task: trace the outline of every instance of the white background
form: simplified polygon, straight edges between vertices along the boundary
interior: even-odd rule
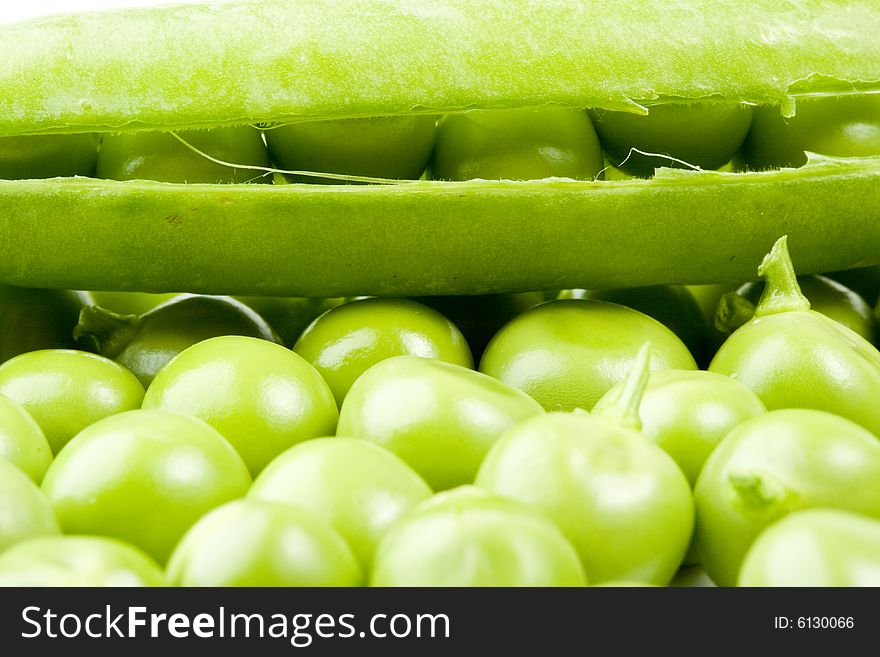
[[[0,6],[0,23],[7,23],[35,16],[87,10],[93,10],[134,6],[148,6],[174,4],[180,4],[184,2],[190,2],[194,0],[4,0]]]

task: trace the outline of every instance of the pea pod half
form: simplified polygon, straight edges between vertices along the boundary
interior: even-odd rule
[[[794,115],[799,97],[880,92],[880,10],[874,0],[781,2],[721,0],[623,0],[612,5],[596,0],[519,3],[513,13],[506,1],[437,0],[418,2],[304,0],[297,3],[255,0],[50,17],[0,28],[0,136],[135,132],[383,116],[456,113],[466,110],[556,106],[646,114],[662,104],[754,104]],[[584,287],[609,288],[668,283],[694,284],[748,278],[768,242],[785,231],[798,241],[802,272],[828,271],[880,262],[880,155],[813,160],[801,168],[743,174],[661,169],[652,180],[418,181],[366,186],[173,184],[67,179],[0,181],[0,282],[42,287],[332,296],[367,294],[459,294]],[[634,14],[651,29],[632,30]]]

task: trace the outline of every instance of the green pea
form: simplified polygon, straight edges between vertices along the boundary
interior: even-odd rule
[[[791,513],[768,527],[754,541],[745,556],[737,578],[737,586],[809,587],[880,587],[880,519],[849,511],[833,509],[810,509]]]
[[[393,452],[414,469],[435,491],[472,483],[482,460],[490,448],[504,432],[526,418],[544,413],[539,404],[526,394],[483,374],[458,365],[414,356],[399,356],[381,361],[369,369],[354,383],[341,408],[337,433],[343,436],[367,439]]]
[[[599,143],[589,117],[579,110],[570,108],[548,107],[539,109],[477,110],[445,116],[438,124],[437,137],[431,168],[432,178],[446,180],[494,179],[525,180],[558,177],[578,179],[594,179],[599,175],[604,163]]]
[[[341,437],[312,439],[293,447],[276,457],[257,477],[248,494],[248,498],[274,501],[311,512],[330,523],[346,540],[366,572],[370,570],[376,548],[382,537],[397,520],[431,495],[431,489],[417,473],[393,453],[367,441]]]
[[[856,94],[815,98],[805,97],[798,99],[795,116],[788,118],[783,117],[778,107],[761,107],[756,110],[751,130],[744,144],[742,157],[745,165],[754,170],[782,167],[801,167],[808,161],[805,151],[826,155],[844,157],[859,157],[880,154],[880,94]]]
[[[57,455],[73,436],[98,420],[125,411],[139,408],[144,396],[144,388],[133,374],[120,364],[98,355],[76,350],[40,350],[19,355],[0,366],[0,393],[19,403],[40,425],[53,451]]]
[[[239,452],[253,475],[258,474],[273,458],[294,444],[314,438],[334,434],[339,412],[330,388],[315,368],[299,355],[274,342],[246,336],[226,335],[201,341],[183,350],[158,373],[148,388],[142,406],[146,409],[159,409],[198,417],[217,429]]]
[[[213,428],[197,418],[156,410],[134,410],[107,417],[86,427],[60,452],[46,473],[42,486],[65,534],[82,534],[114,537],[132,543],[163,565],[186,531],[209,510],[244,495],[252,482],[246,466],[229,442]]]
[[[270,154],[279,168],[289,170],[341,174],[391,179],[419,179],[425,170],[433,147],[436,117],[431,115],[379,117],[318,121],[304,121],[268,128],[265,133]],[[288,178],[293,182],[340,184],[339,179],[293,175]]]
[[[724,283],[693,285],[685,286],[697,303],[708,331],[707,344],[704,361],[700,363],[701,367],[705,368],[727,336],[727,332],[719,330],[715,325],[715,321],[719,303],[724,294],[736,290],[738,283]]]
[[[858,294],[870,305],[874,306],[880,298],[880,264],[866,267],[860,267],[824,273],[825,276],[840,283]]]
[[[682,286],[659,285],[644,287],[598,290],[571,290],[563,291],[558,295],[559,299],[576,298],[590,299],[615,303],[638,311],[655,319],[674,332],[687,347],[698,363],[708,362],[709,354],[709,334],[707,325],[695,299],[688,289]]]
[[[719,444],[706,461],[694,489],[697,516],[695,540],[701,563],[714,582],[720,586],[734,586],[748,548],[763,530],[787,514],[801,509],[824,507],[850,510],[880,518],[880,489],[876,484],[880,475],[880,439],[850,420],[822,411],[807,409],[782,409],[758,416],[739,425]]]
[[[370,584],[375,586],[443,587],[488,586],[585,586],[588,579],[573,547],[549,518],[523,505],[471,487],[462,487],[438,495],[420,505],[393,527],[380,543]]]
[[[140,315],[145,313],[166,301],[179,295],[172,293],[159,293],[112,291],[89,291],[88,293],[95,304],[113,312],[125,315]]]
[[[20,469],[39,485],[53,457],[51,448],[40,426],[34,419],[21,405],[0,393],[0,460],[5,459]]]
[[[556,410],[591,409],[602,395],[624,378],[644,342],[649,340],[652,346],[651,369],[696,369],[696,363],[687,348],[675,334],[659,322],[637,311],[615,304],[600,301],[569,299],[544,303],[518,316],[499,331],[489,344],[480,362],[480,371],[526,393],[535,399],[548,411]]]
[[[880,392],[880,352],[861,336],[838,322],[810,309],[810,303],[800,290],[788,252],[786,237],[781,237],[758,269],[765,280],[765,289],[751,319],[733,332],[719,349],[709,366],[710,371],[731,376],[754,391],[769,410],[788,408],[809,408],[827,411],[851,419],[880,436],[880,408],[875,401]]]
[[[22,542],[0,555],[0,587],[121,587],[168,586],[167,581],[161,568],[154,560],[141,550],[125,542],[110,538],[93,536],[53,536],[36,538]]]
[[[273,502],[249,499],[232,501],[203,516],[183,537],[169,560],[167,571],[171,584],[179,586],[223,587],[240,586],[284,586],[333,587],[356,586],[362,584],[363,574],[350,548],[340,534],[324,521],[306,511]]]
[[[167,132],[137,132],[104,135],[97,161],[96,177],[114,180],[151,180],[168,182],[215,183],[272,182],[272,178],[257,170],[226,166],[198,154]],[[181,131],[176,134],[189,144],[212,158],[232,164],[266,167],[270,165],[268,154],[261,133],[253,127],[239,127]]]
[[[707,169],[718,169],[727,163],[743,143],[752,119],[752,107],[738,103],[712,102],[688,103],[666,102],[648,106],[648,115],[619,111],[591,110],[590,114],[601,142],[612,163],[624,171],[643,177],[650,177],[658,166],[685,168],[689,165]]]
[[[121,316],[94,305],[82,310],[75,334],[79,338],[89,337],[94,342],[99,353],[118,362],[132,372],[144,387],[148,387],[159,371],[174,357],[188,347],[206,339],[226,335],[243,335],[274,342],[278,341],[270,326],[249,307],[229,297],[190,295],[179,295],[140,316]]]
[[[413,299],[433,308],[451,320],[464,336],[472,352],[474,361],[478,362],[491,338],[506,324],[520,314],[546,300],[545,294],[540,292],[525,292],[521,293],[457,296],[421,296]],[[556,298],[554,293],[550,298]]]
[[[7,461],[0,459],[0,553],[14,545],[31,537],[56,534],[60,532],[59,525],[49,502],[34,482],[22,471]]]
[[[280,337],[283,344],[292,347],[305,329],[312,321],[325,312],[349,300],[345,297],[306,297],[238,296],[234,297],[254,310],[271,326],[276,335]]]
[[[75,291],[16,287],[0,284],[0,363],[20,354],[41,349],[62,348],[73,348],[77,346],[73,336],[80,310],[93,302],[89,294]]]
[[[692,533],[694,518],[692,491],[683,473],[669,455],[639,433],[638,407],[648,376],[649,355],[644,345],[630,370],[624,392],[612,406],[593,414],[583,411],[550,413],[527,419],[505,433],[485,457],[475,481],[478,486],[500,495],[515,499],[547,514],[574,545],[592,583],[630,579],[664,586],[673,578],[685,555]]]
[[[819,275],[807,275],[797,277],[797,283],[804,296],[809,300],[811,309],[847,327],[872,343],[876,341],[880,332],[880,327],[871,307],[859,294],[830,278]],[[730,309],[721,307],[718,321],[721,325],[734,329],[749,319],[749,306],[735,308],[733,317],[726,316]],[[735,293],[754,307],[758,303],[764,288],[763,282],[751,282],[740,286]],[[724,303],[732,303],[729,296]]]
[[[642,435],[664,449],[677,463],[693,487],[707,457],[731,430],[748,419],[765,413],[766,409],[758,397],[748,388],[734,379],[711,372],[700,370],[659,370],[651,373],[639,407]],[[609,407],[617,400],[623,389],[622,383],[609,390],[597,403],[593,410],[599,411]]]
[[[99,140],[96,135],[88,133],[65,135],[45,135],[14,137],[0,137],[0,179],[33,179],[75,176],[91,176],[95,171]]]
[[[463,335],[453,323],[432,308],[406,299],[368,298],[349,302],[331,309],[312,322],[304,331],[292,349],[314,366],[327,382],[340,406],[349,390],[359,376],[373,365],[390,357],[406,355],[437,359],[470,368],[474,366],[471,353]]]

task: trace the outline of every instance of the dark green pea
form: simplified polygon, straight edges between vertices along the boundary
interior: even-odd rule
[[[175,297],[178,293],[158,293],[115,291],[97,291],[93,290],[89,292],[95,303],[105,309],[121,314],[129,314],[140,315]]]
[[[296,297],[244,296],[236,296],[235,298],[250,307],[262,317],[271,327],[285,345],[292,346],[311,322],[325,312],[347,301],[347,297],[322,298]]]
[[[691,294],[699,307],[708,331],[708,348],[706,353],[708,357],[713,356],[729,334],[721,331],[715,326],[715,319],[719,303],[725,294],[735,290],[738,284],[734,283],[721,283],[717,284],[691,285],[685,286]]]
[[[875,305],[880,299],[880,265],[863,267],[824,273],[825,276],[838,282],[857,293],[870,305]]]
[[[240,335],[259,338],[274,342],[279,341],[267,323],[249,307],[231,298],[191,295],[180,295],[140,316],[116,314],[94,305],[83,310],[76,331],[79,336],[93,340],[99,353],[124,365],[147,387],[159,371],[174,357],[189,346],[209,338],[228,335]]]
[[[213,161],[193,151],[168,132],[138,132],[104,136],[98,156],[96,176],[100,178],[119,180],[139,179],[181,183],[236,183],[253,182],[272,183],[272,176],[257,170],[230,167]],[[269,156],[261,134],[257,129],[246,126],[179,131],[178,136],[194,147],[215,159],[230,163],[260,167],[270,167]]]
[[[57,348],[73,348],[78,346],[73,334],[81,308],[93,303],[88,293],[72,291],[13,287],[0,284],[0,363],[20,354],[40,349]]]
[[[478,362],[486,346],[494,335],[513,318],[547,299],[542,292],[525,292],[527,293],[463,296],[437,296],[415,297],[414,300],[433,308],[453,322],[463,334],[469,345],[475,362]]]
[[[45,135],[6,137],[0,138],[0,179],[36,179],[56,177],[91,176],[95,170],[98,147],[98,139],[96,135],[88,133],[65,135]]]
[[[705,169],[717,169],[726,164],[740,147],[748,131],[752,116],[752,107],[737,103],[702,103],[690,104],[670,102],[650,106],[647,116],[619,111],[591,110],[590,114],[601,142],[612,163],[625,172],[649,178],[657,167],[687,168],[682,162]],[[636,153],[633,148],[646,153],[662,154],[669,157],[661,157]]]
[[[445,180],[496,179],[514,179],[525,180],[558,177],[577,179],[595,179],[603,169],[604,161],[595,131],[587,114],[579,109],[556,107],[515,109],[478,110],[448,115],[439,121],[432,165],[432,178]]]
[[[377,117],[319,121],[307,121],[269,128],[265,133],[271,156],[279,168],[287,170],[318,172],[391,179],[419,179],[425,170],[433,147],[436,115],[415,115],[411,116]],[[292,182],[338,184],[346,182],[339,179],[292,175],[287,178]]]
[[[846,157],[880,155],[880,94],[861,94],[859,95],[798,99],[795,117],[784,118],[778,107],[761,107],[756,109],[750,131],[743,145],[742,158],[744,165],[753,170],[803,166],[807,160],[806,151],[825,155]]]

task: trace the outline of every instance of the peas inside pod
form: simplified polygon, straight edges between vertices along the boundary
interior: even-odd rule
[[[793,117],[784,117],[781,107],[722,102],[712,99],[685,102],[676,98],[657,99],[628,111],[553,106],[471,110],[462,112],[303,120],[262,126],[240,126],[193,130],[0,137],[0,179],[88,176],[116,180],[150,180],[181,183],[274,183],[339,184],[420,180],[528,180],[554,177],[585,180],[607,179],[650,178],[658,167],[732,171],[804,166],[810,152],[831,156],[856,157],[880,154],[880,96],[858,95],[798,99]]]

